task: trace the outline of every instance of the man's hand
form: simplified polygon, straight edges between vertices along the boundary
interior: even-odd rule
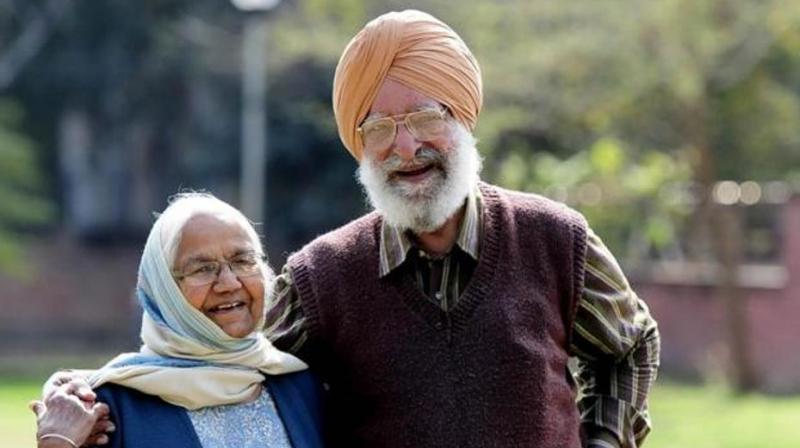
[[[37,417],[37,424],[40,430],[38,434],[46,434],[41,429],[41,420],[40,415],[44,415],[53,396],[64,395],[78,400],[71,403],[81,402],[88,413],[96,406],[101,406],[100,415],[95,421],[86,440],[82,442],[83,446],[104,445],[109,442],[108,434],[115,430],[114,424],[109,420],[108,407],[104,404],[94,404],[96,396],[83,375],[79,372],[73,371],[60,371],[55,373],[45,382],[42,393],[44,402],[36,400],[29,405]],[[64,400],[63,396],[57,400]],[[82,443],[76,440],[75,443]]]
[[[45,383],[43,387],[42,396],[42,400],[47,401],[49,397],[55,393],[62,386],[70,383],[74,384],[67,390],[75,392],[71,393],[83,401],[88,402],[93,402],[96,398],[96,396],[87,382],[85,377],[78,372],[72,371],[59,371],[51,375]]]
[[[93,428],[105,419],[105,424],[100,426],[107,430],[110,423],[107,419],[109,412],[108,406],[102,403],[84,401],[78,397],[77,392],[82,385],[76,382],[68,382],[48,391],[45,401],[35,401],[30,404],[31,410],[35,413],[37,420],[37,439],[40,447],[51,446],[65,446],[63,440],[55,438],[41,439],[41,436],[48,434],[56,434],[67,438],[78,445],[93,443],[108,443],[108,437],[103,433],[97,434]]]

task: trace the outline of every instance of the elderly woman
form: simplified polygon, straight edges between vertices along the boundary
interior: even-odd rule
[[[87,377],[101,404],[82,402],[63,386],[33,406],[38,418],[39,447],[75,447],[84,444],[95,421],[109,413],[117,428],[110,436],[109,447],[321,447],[321,414],[317,384],[297,357],[276,350],[259,330],[264,320],[264,298],[272,273],[265,261],[259,237],[247,219],[236,209],[208,194],[191,193],[179,195],[156,220],[147,240],[141,260],[136,292],[143,311],[141,330],[142,346],[139,352],[121,354]]]

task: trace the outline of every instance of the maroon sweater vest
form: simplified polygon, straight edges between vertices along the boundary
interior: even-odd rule
[[[579,423],[574,388],[567,367],[570,331],[583,282],[586,241],[586,222],[577,212],[539,196],[514,192],[482,183],[484,209],[480,259],[471,280],[453,309],[446,313],[423,297],[408,273],[400,269],[379,280],[378,244],[381,218],[374,212],[320,237],[289,258],[289,263],[308,324],[308,361],[330,385],[334,447],[505,447],[580,448]]]

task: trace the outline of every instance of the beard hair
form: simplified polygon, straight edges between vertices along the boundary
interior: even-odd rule
[[[415,233],[431,232],[441,227],[464,203],[470,191],[478,182],[482,161],[476,147],[476,140],[462,124],[454,122],[455,146],[444,152],[427,146],[420,148],[412,162],[404,162],[394,154],[381,163],[377,162],[365,156],[357,170],[357,177],[370,203],[383,217],[388,224],[403,229],[408,229]],[[393,178],[389,175],[402,165],[422,166],[431,165],[431,176],[420,183],[413,183]]]

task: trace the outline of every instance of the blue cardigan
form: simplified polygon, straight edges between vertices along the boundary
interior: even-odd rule
[[[111,411],[111,418],[117,428],[115,432],[111,433],[108,448],[202,448],[190,419],[185,409],[168,403],[155,396],[148,395],[119,385],[107,384],[97,389],[98,400],[108,404]],[[307,371],[268,377],[265,384],[274,401],[280,417],[285,427],[293,448],[318,448],[323,447],[322,437],[323,431],[321,392],[319,384],[315,377]]]

